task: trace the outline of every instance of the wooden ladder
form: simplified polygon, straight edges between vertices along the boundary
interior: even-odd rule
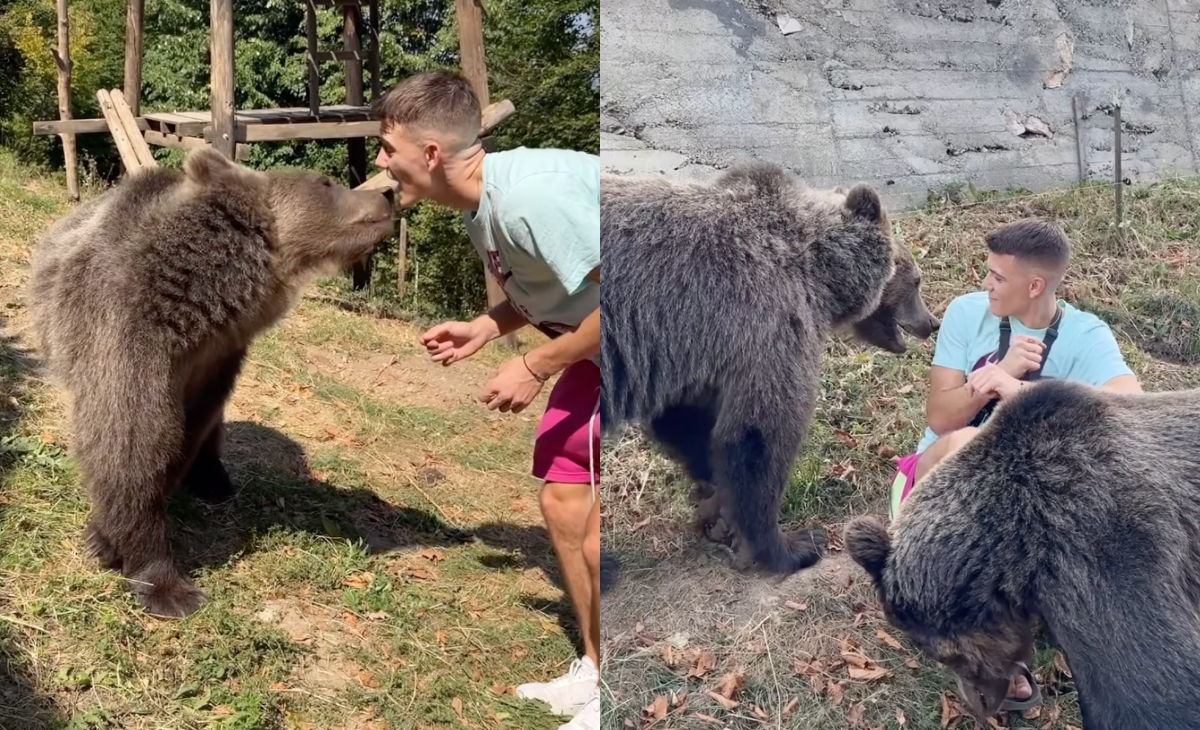
[[[308,69],[308,105],[311,115],[318,116],[320,107],[320,85],[319,64],[329,61],[342,61],[346,63],[346,80],[347,104],[358,106],[364,105],[363,92],[363,70],[365,61],[370,71],[372,100],[380,96],[379,47],[379,0],[306,0],[306,26],[307,44],[306,61]],[[344,21],[344,49],[339,51],[322,51],[318,49],[317,24],[317,6],[342,8]],[[363,47],[364,23],[362,10],[365,5],[369,11],[369,21],[366,27],[366,48]]]

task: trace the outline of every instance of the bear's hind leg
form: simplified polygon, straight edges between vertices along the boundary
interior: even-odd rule
[[[715,488],[725,491],[725,514],[731,516],[735,532],[734,549],[737,554],[736,566],[741,570],[757,565],[774,573],[786,574],[812,566],[822,558],[827,537],[823,529],[802,529],[784,535],[779,526],[779,516],[783,495],[789,480],[791,465],[802,439],[805,421],[771,413],[768,398],[744,394],[727,400],[726,410],[721,413],[714,436]],[[787,413],[781,406],[779,413]]]
[[[214,370],[196,375],[204,380],[192,401],[187,420],[188,444],[186,448],[188,453],[194,452],[183,479],[183,486],[196,498],[211,505],[218,505],[233,499],[237,491],[221,459],[221,448],[224,437],[224,406],[234,388],[246,351],[243,347],[223,359]],[[192,442],[191,438],[197,438],[199,443]]]
[[[672,458],[683,464],[689,476],[695,483],[689,498],[696,508],[695,527],[704,537],[713,542],[731,546],[733,536],[731,516],[724,511],[725,501],[713,486],[713,470],[710,455],[712,432],[715,422],[713,409],[695,405],[679,405],[669,408],[650,422],[650,431],[652,436]]]
[[[223,424],[218,421],[210,430],[207,436],[201,444],[182,483],[188,492],[204,503],[215,506],[230,501],[238,492],[220,458],[220,447],[223,440],[224,430]]]

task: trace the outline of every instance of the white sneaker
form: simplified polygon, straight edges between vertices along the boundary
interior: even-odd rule
[[[516,697],[535,699],[548,703],[555,714],[572,715],[577,713],[588,703],[592,693],[598,691],[599,673],[589,656],[572,662],[571,666],[566,674],[545,683],[525,683],[516,688]]]
[[[576,716],[567,723],[560,726],[557,730],[600,730],[600,695],[598,685],[590,694],[586,703]]]

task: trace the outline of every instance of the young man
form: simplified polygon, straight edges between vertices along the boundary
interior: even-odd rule
[[[374,104],[381,123],[382,149],[376,161],[399,183],[399,208],[430,200],[464,211],[466,230],[479,255],[503,288],[508,299],[470,322],[446,322],[426,331],[420,339],[435,361],[448,365],[471,356],[490,341],[531,323],[553,339],[503,364],[477,397],[491,409],[517,413],[529,406],[549,378],[559,373],[535,439],[532,474],[544,482],[539,502],[581,630],[585,652],[562,678],[519,686],[517,695],[545,700],[555,712],[575,716],[559,730],[599,730],[599,447],[600,259],[599,156],[566,150],[521,148],[486,154],[479,141],[482,109],[468,81],[447,71],[417,74],[400,83]]]
[[[891,513],[894,518],[907,494],[935,465],[967,444],[990,414],[989,407],[1014,395],[1039,377],[1066,378],[1114,391],[1141,392],[1141,385],[1124,360],[1112,332],[1103,321],[1056,298],[1056,290],[1063,280],[1069,263],[1069,243],[1063,232],[1050,221],[1027,218],[992,231],[985,239],[990,252],[983,291],[962,295],[951,302],[943,316],[931,369],[931,384],[926,407],[926,430],[914,453],[899,459],[891,494]],[[1009,709],[1024,709],[1038,700],[1026,667],[1022,667],[1010,688]],[[997,346],[1003,346],[1005,324],[1009,328],[1007,352],[1001,356]]]

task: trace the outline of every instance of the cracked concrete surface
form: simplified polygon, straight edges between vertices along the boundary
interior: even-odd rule
[[[1037,190],[1074,183],[1078,178],[1073,96],[1081,97],[1085,176],[1110,180],[1113,173],[1113,100],[1122,97],[1122,174],[1131,180],[1200,173],[1200,0],[601,0],[601,158],[606,169],[624,172],[652,172],[701,178],[743,157],[778,161],[818,187],[865,181],[876,185],[894,207],[923,203],[929,190],[969,181],[981,188],[1021,187]],[[803,30],[785,37],[779,30],[777,14],[797,18]]]

